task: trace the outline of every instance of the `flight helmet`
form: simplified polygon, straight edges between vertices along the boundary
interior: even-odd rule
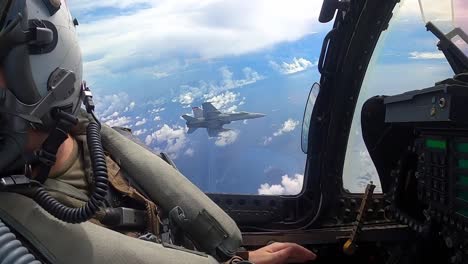
[[[75,28],[78,23],[72,17],[65,0],[1,0],[0,5],[0,67],[3,71],[7,89],[0,89],[0,136],[2,140],[0,146],[0,171],[18,155],[26,143],[26,133],[29,129],[52,130],[56,125],[57,120],[55,114],[60,111],[75,117],[81,105],[82,93],[82,59]]]

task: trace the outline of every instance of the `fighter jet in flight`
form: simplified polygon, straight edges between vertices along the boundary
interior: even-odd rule
[[[223,128],[223,125],[228,124],[234,121],[264,117],[266,114],[244,112],[234,113],[223,113],[216,109],[210,102],[206,102],[202,104],[203,109],[196,107],[192,107],[193,116],[185,115],[181,116],[187,121],[186,124],[189,129],[187,134],[191,134],[199,128],[206,128],[209,136],[212,137],[216,137],[222,132],[231,130]]]

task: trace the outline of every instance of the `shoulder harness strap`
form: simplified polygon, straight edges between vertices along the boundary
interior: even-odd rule
[[[158,214],[158,208],[155,203],[150,200],[133,187],[130,185],[129,181],[125,179],[123,175],[119,165],[108,156],[107,156],[106,160],[108,169],[108,179],[111,185],[118,191],[122,194],[144,204],[145,204],[147,216],[148,231],[156,235],[160,235],[160,220]]]

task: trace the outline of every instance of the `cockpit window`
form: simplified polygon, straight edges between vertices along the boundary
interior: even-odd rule
[[[108,125],[130,127],[133,134],[155,151],[167,153],[182,173],[204,191],[216,193],[279,195],[296,195],[302,190],[306,157],[301,148],[301,124],[308,94],[312,84],[320,78],[316,67],[323,38],[331,25],[321,25],[317,20],[322,1],[217,1],[173,0],[99,1],[68,0],[69,5],[80,22],[78,29],[84,60],[85,79],[94,90],[100,118]]]
[[[444,55],[437,47],[438,40],[431,32],[427,31],[425,26],[428,21],[439,27],[445,35],[457,27],[464,28],[466,33],[468,3],[464,1],[414,0],[407,0],[401,2],[395,10],[388,29],[382,36],[374,53],[363,83],[355,112],[347,149],[343,178],[343,188],[353,193],[364,192],[366,184],[370,181],[379,184],[379,180],[376,170],[363,141],[360,122],[362,105],[368,99],[377,95],[393,95],[412,90],[421,89],[433,86],[438,81],[453,77],[453,72]],[[466,42],[454,38],[455,44],[463,46]]]

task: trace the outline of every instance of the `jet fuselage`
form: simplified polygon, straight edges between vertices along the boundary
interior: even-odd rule
[[[188,132],[189,134],[193,133],[196,129],[201,128],[207,128],[209,136],[215,136],[222,132],[230,130],[223,128],[223,125],[228,124],[234,121],[238,121],[242,120],[259,118],[265,116],[264,114],[258,113],[241,112],[237,113],[223,113],[216,109],[212,104],[207,102],[208,103],[203,103],[203,109],[196,107],[192,108],[193,112],[193,116],[185,115],[181,116],[187,121],[186,124],[189,129]]]
[[[249,113],[241,112],[243,113],[220,114],[216,116],[205,118],[206,117],[201,117],[187,123],[187,127],[206,128],[218,128],[226,124],[229,124],[234,121],[238,121],[242,120],[259,118],[265,116],[264,114],[256,113]]]

